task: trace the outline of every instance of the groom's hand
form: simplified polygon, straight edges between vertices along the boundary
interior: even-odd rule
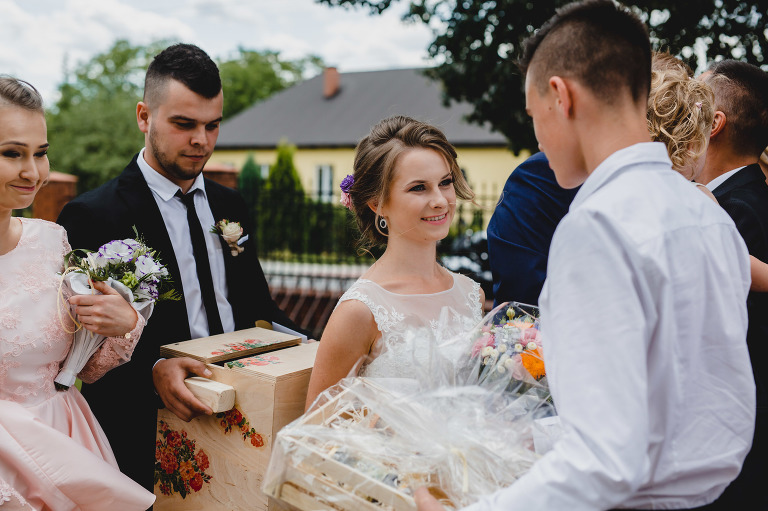
[[[208,378],[213,374],[206,367],[204,363],[187,357],[180,357],[161,360],[156,363],[152,371],[153,381],[156,390],[166,407],[181,419],[187,422],[199,415],[211,415],[213,411],[194,396],[184,383],[185,378],[194,375]]]

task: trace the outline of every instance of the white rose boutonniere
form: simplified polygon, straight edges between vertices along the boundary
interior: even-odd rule
[[[248,239],[248,235],[243,236],[243,229],[239,222],[231,222],[226,219],[222,219],[213,226],[210,231],[219,234],[229,246],[232,256],[238,256],[244,249],[241,245]]]

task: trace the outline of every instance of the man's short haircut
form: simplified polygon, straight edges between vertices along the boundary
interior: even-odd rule
[[[544,93],[550,76],[558,76],[576,80],[608,105],[618,99],[622,91],[628,89],[636,103],[646,103],[650,88],[651,60],[651,48],[647,29],[640,19],[625,7],[608,0],[587,0],[569,4],[561,8],[533,35],[524,41],[522,55],[517,63],[524,74],[533,69],[533,78],[538,91]]]
[[[726,128],[728,140],[733,150],[740,154],[754,156],[757,160],[768,144],[768,74],[756,66],[745,62],[728,59],[713,63],[708,70],[712,73],[704,78],[715,93],[715,107],[726,115]]]
[[[144,101],[150,105],[162,100],[168,81],[172,79],[178,81],[197,94],[209,99],[216,97],[222,88],[218,67],[205,52],[195,45],[181,43],[172,45],[156,55],[149,66],[145,77],[144,96]]]

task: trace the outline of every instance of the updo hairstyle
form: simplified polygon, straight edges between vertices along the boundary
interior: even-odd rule
[[[5,75],[0,75],[0,108],[8,106],[13,106],[36,112],[44,113],[42,97],[34,86],[25,81]]]
[[[369,134],[358,143],[354,163],[354,183],[348,192],[351,200],[350,209],[354,212],[358,227],[362,235],[361,244],[366,245],[382,246],[387,244],[387,234],[379,226],[380,214],[369,207],[369,203],[377,204],[379,209],[388,201],[397,161],[400,155],[412,148],[423,148],[433,150],[444,157],[449,166],[457,198],[469,201],[474,200],[474,194],[465,179],[456,161],[457,155],[456,151],[439,129],[426,123],[404,116],[394,116],[382,120],[372,128]]]
[[[652,67],[651,88],[648,104],[647,124],[652,139],[665,143],[674,169],[682,173],[687,179],[693,179],[692,175],[687,175],[690,164],[703,154],[706,150],[714,115],[714,94],[710,87],[702,81],[691,78],[683,68],[677,69],[673,66],[667,65],[659,68]]]

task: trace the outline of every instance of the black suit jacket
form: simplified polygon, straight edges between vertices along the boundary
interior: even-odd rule
[[[729,509],[768,509],[768,494],[762,489],[768,470],[768,293],[750,292],[748,296],[747,307],[749,321],[747,337],[748,346],[757,388],[757,420],[752,449],[746,459],[740,475],[726,490],[717,504],[729,505]],[[721,205],[732,218],[747,245],[750,255],[768,263],[768,186],[759,165],[755,163],[740,170],[715,189],[713,193]]]
[[[83,393],[106,433],[122,471],[150,490],[153,486],[154,450],[157,407],[162,405],[154,390],[151,371],[158,358],[161,345],[190,339],[190,328],[184,299],[157,303],[138,343],[130,362],[112,370],[94,384],[83,386]],[[159,209],[134,157],[120,176],[91,191],[77,197],[63,208],[57,222],[66,229],[71,247],[94,250],[111,240],[135,237],[133,225],[151,248],[155,249],[171,275],[174,288],[183,294],[180,274],[171,242]],[[230,256],[230,251],[222,239],[229,301],[232,306],[236,330],[253,327],[256,320],[274,321],[291,328],[301,331],[276,305],[271,297],[251,236],[244,244],[244,251],[236,257]],[[205,189],[214,218],[217,222],[224,218],[242,223],[244,234],[251,233],[246,206],[239,192],[205,179]]]

